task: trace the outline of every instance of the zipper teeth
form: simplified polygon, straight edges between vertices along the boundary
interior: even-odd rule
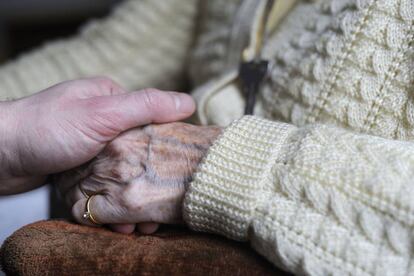
[[[243,50],[247,47],[249,47],[250,39],[251,29],[254,23],[255,16],[254,16],[257,10],[261,3],[261,1],[244,0],[239,7],[231,28],[229,41],[228,44],[228,56],[227,60],[226,69],[233,69],[238,66],[241,60]]]
[[[256,41],[257,41],[255,49],[255,58],[260,58],[262,53],[262,50],[267,40],[268,32],[267,34],[267,29],[269,21],[269,17],[272,11],[272,10],[275,6],[275,0],[267,0],[262,16],[260,20],[260,25],[257,33],[256,34]]]

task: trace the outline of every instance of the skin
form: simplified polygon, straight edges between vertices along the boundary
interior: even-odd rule
[[[109,143],[101,153],[89,163],[73,170],[56,176],[55,180],[68,205],[72,206],[72,212],[76,220],[81,224],[94,225],[82,217],[85,210],[86,198],[82,190],[89,195],[94,195],[90,203],[90,207],[95,218],[103,224],[119,224],[130,225],[126,228],[112,228],[118,232],[129,233],[135,230],[133,224],[138,223],[138,230],[148,233],[155,232],[158,223],[173,224],[182,223],[181,206],[186,189],[194,173],[210,147],[223,130],[218,127],[204,127],[181,123],[171,123],[160,125],[152,125],[127,131]]]
[[[163,123],[175,121],[187,118],[194,112],[195,106],[194,102],[190,96],[173,92],[164,92],[154,89],[148,89],[128,93],[120,86],[107,78],[91,78],[61,83],[29,97],[14,101],[0,102],[0,195],[7,195],[27,191],[44,184],[48,175],[72,169],[91,160],[104,149],[106,145],[121,133],[129,129],[152,123]]]

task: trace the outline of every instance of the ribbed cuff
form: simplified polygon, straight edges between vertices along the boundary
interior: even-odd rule
[[[273,164],[279,156],[284,145],[289,136],[297,128],[288,124],[273,122],[251,116],[245,116],[228,127],[222,135],[210,149],[206,158],[203,162],[190,185],[185,197],[183,210],[184,220],[193,230],[220,234],[236,240],[247,240],[249,226],[256,208],[266,194],[266,188],[263,180],[269,175]]]

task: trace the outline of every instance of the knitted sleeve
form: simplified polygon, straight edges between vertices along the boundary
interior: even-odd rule
[[[111,15],[104,19],[91,22],[81,30],[79,34],[73,38],[54,42],[23,56],[18,59],[0,67],[0,100],[18,98],[32,94],[61,81],[76,78],[103,75],[110,77],[128,89],[137,89],[145,87],[154,87],[168,89],[177,89],[184,76],[185,59],[192,40],[197,0],[176,0],[164,1],[142,0],[128,0],[119,5]]]
[[[413,251],[414,201],[414,143],[391,140],[360,134],[329,126],[315,125],[298,128],[293,125],[275,122],[248,116],[232,124],[211,148],[189,188],[184,201],[184,218],[193,229],[221,234],[233,239],[250,242],[255,249],[273,263],[291,272],[309,275],[406,275],[414,273]]]

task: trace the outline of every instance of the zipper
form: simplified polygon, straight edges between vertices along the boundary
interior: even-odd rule
[[[239,75],[238,77],[242,92],[244,94],[246,101],[244,112],[245,115],[251,115],[254,113],[254,109],[258,92],[263,82],[269,74],[269,61],[262,58],[262,52],[263,46],[267,40],[268,33],[267,29],[270,14],[274,8],[275,0],[267,0],[262,15],[259,20],[256,33],[250,39],[252,43],[243,50],[239,70]]]
[[[220,93],[221,89],[230,83],[236,83],[243,94],[242,97],[245,98],[244,114],[253,114],[257,95],[261,86],[268,75],[271,68],[269,61],[262,59],[261,52],[265,45],[268,35],[275,31],[276,27],[280,21],[291,9],[296,4],[298,0],[242,0],[234,18],[227,47],[226,64],[224,71],[228,73],[219,81],[214,81],[214,85],[209,85],[210,92],[206,93],[204,90],[200,90],[194,94],[199,104],[198,117],[201,123],[206,124],[208,123],[206,107],[211,98]],[[258,57],[255,60],[254,56]],[[261,42],[257,43],[259,39]]]

